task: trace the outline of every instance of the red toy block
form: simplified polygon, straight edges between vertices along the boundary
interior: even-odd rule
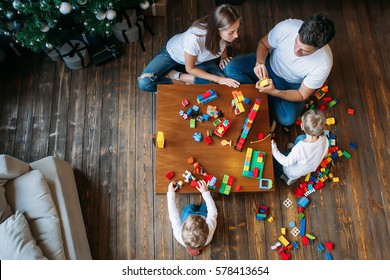
[[[213,142],[210,136],[206,136],[205,138],[204,136],[204,142],[208,145],[209,145]]]
[[[187,100],[186,99],[182,101],[182,105],[185,106],[187,106],[189,104]]]
[[[258,168],[254,168],[252,172],[252,177],[257,178],[259,173],[259,169]]]
[[[347,113],[352,115],[355,114],[355,110],[351,108],[348,108],[347,112],[349,112]]]
[[[303,213],[304,211],[304,207],[300,206],[298,208],[298,213]]]
[[[257,136],[258,140],[262,140],[264,137],[264,133],[258,133],[258,138]]]
[[[239,185],[236,186],[236,191],[238,191],[242,190],[242,187]]]
[[[300,120],[296,120],[295,123],[295,125],[299,125],[303,122]]]
[[[198,187],[198,182],[194,180],[192,181],[191,182],[191,186],[194,187]]]
[[[283,251],[279,252],[279,253],[283,260],[289,260],[291,257],[292,256],[291,253],[284,251]]]
[[[174,175],[175,174],[171,171],[169,171],[165,176],[169,181]]]
[[[330,97],[327,97],[323,98],[324,103],[325,102],[329,102],[332,101],[332,98]]]
[[[228,185],[232,186],[234,178],[235,177],[229,176],[227,184]]]
[[[321,110],[325,110],[327,107],[326,106],[321,104],[320,106],[319,104],[319,109]]]
[[[300,197],[304,196],[304,190],[302,188],[298,187],[296,187],[293,192],[293,193],[295,196]]]
[[[324,187],[325,185],[322,181],[318,181],[314,186],[314,189],[318,190],[319,189]]]
[[[331,242],[325,242],[325,247],[330,251],[332,251],[334,244]]]
[[[302,242],[304,246],[305,244],[305,246],[309,244],[309,241],[307,236],[302,236]]]

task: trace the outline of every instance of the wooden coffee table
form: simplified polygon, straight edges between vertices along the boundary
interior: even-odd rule
[[[249,144],[258,139],[258,134],[262,133],[267,136],[270,129],[270,124],[268,112],[268,103],[266,94],[261,93],[252,85],[242,85],[236,89],[221,85],[209,84],[211,85],[159,85],[157,97],[157,131],[164,132],[165,145],[163,149],[156,147],[156,164],[155,193],[160,194],[165,194],[170,180],[176,181],[185,179],[182,175],[186,170],[193,171],[193,165],[188,163],[187,159],[192,157],[203,167],[205,172],[217,178],[217,188],[213,191],[218,193],[224,174],[234,177],[231,193],[265,192],[274,191],[275,187],[269,189],[259,188],[259,180],[242,176],[246,152],[248,147],[265,152],[265,157],[262,177],[274,181],[273,164],[271,150],[270,137],[259,143]],[[186,111],[194,105],[198,105],[201,113],[206,113],[208,105],[217,106],[217,110],[222,110],[225,118],[229,119],[232,123],[225,135],[221,138],[215,135],[211,137],[214,143],[207,145],[204,141],[196,142],[193,137],[194,132],[200,132],[204,138],[207,130],[214,130],[213,118],[202,122],[196,121],[196,128],[190,128],[190,121],[182,118],[179,114],[180,110]],[[254,103],[257,97],[262,101],[252,127],[241,152],[233,148],[240,136],[243,125],[250,108]],[[236,117],[231,106],[233,98],[232,91],[241,90],[244,96],[250,100],[250,104],[244,104],[245,111]],[[203,105],[197,103],[197,96],[211,89],[216,91],[218,98]],[[184,186],[176,193],[198,193],[198,191],[188,183],[184,183]],[[220,144],[223,139],[233,142],[231,146],[224,146]],[[165,176],[170,170],[175,174],[169,181]],[[182,104],[183,99],[190,103],[185,107]],[[202,179],[203,175],[193,175],[198,179]],[[236,191],[236,186],[241,186],[241,190]]]

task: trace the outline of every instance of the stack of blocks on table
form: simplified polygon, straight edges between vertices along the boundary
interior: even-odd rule
[[[226,195],[229,195],[231,190],[234,178],[234,177],[225,174],[223,177],[223,178],[219,191],[219,193]]]
[[[242,150],[246,140],[251,128],[254,121],[257,115],[257,113],[261,103],[261,99],[257,98],[254,104],[251,108],[244,123],[242,128],[240,137],[238,139],[236,144],[234,148],[239,151],[241,151]]]
[[[242,173],[242,177],[243,176],[251,178],[260,179],[262,176],[263,170],[264,168],[265,152],[256,150],[254,150],[251,148],[247,148],[246,157],[245,155],[244,165]]]
[[[246,111],[245,110],[243,103],[247,104],[249,103],[249,99],[245,98],[242,92],[243,91],[232,91],[233,99],[231,103],[233,109],[236,116]]]
[[[197,96],[197,102],[203,105],[211,101],[216,99],[218,96],[216,92],[212,89],[209,90]]]

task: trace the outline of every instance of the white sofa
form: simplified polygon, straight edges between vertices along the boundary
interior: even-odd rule
[[[73,260],[80,259],[91,259],[91,255],[77,191],[73,170],[70,164],[60,159],[53,157],[47,157],[29,164],[8,155],[0,155],[0,259],[52,259],[56,260],[69,259]]]

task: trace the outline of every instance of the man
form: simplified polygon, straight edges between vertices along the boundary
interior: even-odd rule
[[[333,64],[332,52],[328,44],[335,35],[334,23],[323,14],[314,14],[304,21],[296,19],[288,19],[279,23],[265,36],[259,41],[256,53],[251,53],[234,57],[224,70],[225,75],[242,83],[249,84],[268,78],[269,84],[262,87],[256,85],[260,92],[268,94],[270,113],[271,119],[285,126],[293,124],[302,111],[306,99],[325,83]]]

